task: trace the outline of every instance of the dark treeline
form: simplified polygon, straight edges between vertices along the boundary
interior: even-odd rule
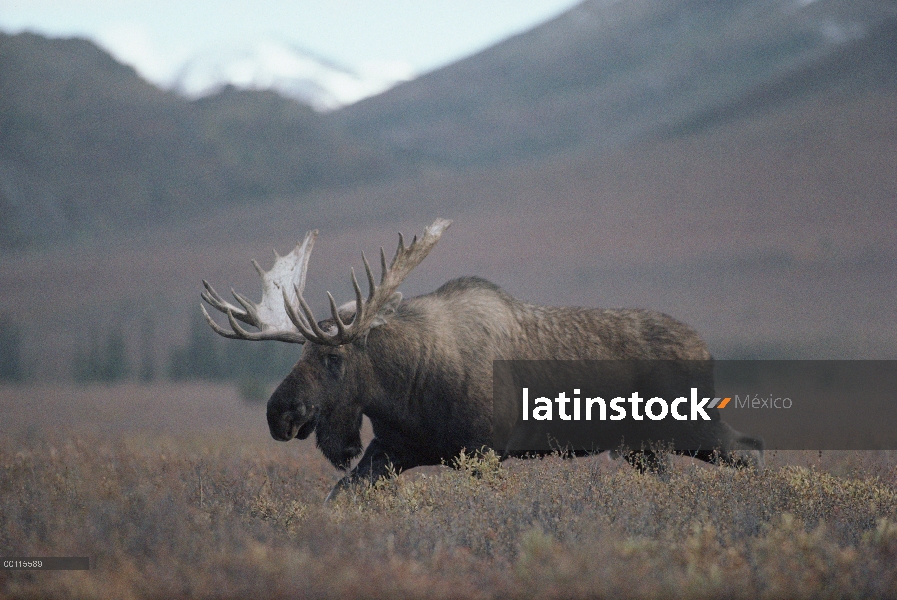
[[[132,371],[125,338],[123,330],[119,327],[115,327],[101,340],[96,329],[91,329],[89,334],[86,348],[77,348],[73,360],[73,378],[79,382],[90,382],[94,381],[113,382],[129,378]]]
[[[18,382],[26,379],[26,374],[22,354],[22,335],[21,330],[15,321],[7,315],[0,315],[0,382]]]
[[[71,364],[71,378],[80,383],[102,382],[107,383],[131,380],[146,382],[162,379],[177,381],[199,380],[212,381],[234,381],[247,388],[244,395],[258,395],[262,393],[248,388],[260,389],[283,378],[299,358],[301,347],[296,345],[268,342],[252,344],[221,338],[213,333],[200,317],[196,315],[191,322],[189,336],[185,344],[167,349],[165,360],[157,361],[154,349],[154,324],[152,318],[145,318],[137,331],[139,339],[131,340],[126,328],[120,324],[105,330],[100,327],[91,327],[81,345],[75,349]],[[25,339],[21,327],[11,316],[0,314],[0,383],[14,383],[27,381],[32,370],[26,363],[23,348]]]
[[[274,342],[249,343],[239,340],[229,340],[217,336],[200,317],[196,316],[191,320],[190,334],[186,345],[174,348],[170,354],[166,372],[169,378],[176,381],[193,379],[212,380],[237,380],[254,379],[264,381],[275,381],[283,378],[299,358],[301,347],[297,345]]]
[[[184,345],[170,348],[164,361],[156,361],[153,349],[154,324],[150,318],[145,319],[140,327],[138,343],[129,345],[123,328],[116,325],[104,333],[92,328],[83,347],[76,349],[72,363],[72,375],[74,380],[81,383],[98,382],[109,383],[128,380],[147,382],[160,379],[179,381],[197,380],[238,382],[245,397],[260,397],[266,385],[282,379],[298,359],[301,348],[295,345],[267,342],[253,344],[221,338],[213,333],[198,314],[191,321],[188,339]]]

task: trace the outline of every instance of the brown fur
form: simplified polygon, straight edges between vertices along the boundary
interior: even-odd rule
[[[279,441],[308,436],[314,428],[318,446],[333,464],[344,469],[361,452],[360,429],[362,414],[371,418],[375,436],[358,465],[333,491],[360,479],[374,479],[387,474],[389,465],[397,471],[423,465],[448,463],[464,449],[488,448],[492,442],[492,360],[653,359],[708,360],[710,356],[703,341],[691,328],[662,313],[632,309],[610,310],[537,306],[518,301],[492,283],[477,277],[453,279],[432,293],[403,301],[386,323],[354,342],[337,347],[307,343],[301,359],[269,400],[267,414],[272,436]],[[698,454],[698,458],[740,465],[762,465],[762,441],[737,433],[719,420],[698,433],[720,451]]]

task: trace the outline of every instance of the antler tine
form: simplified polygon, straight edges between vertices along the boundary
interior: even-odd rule
[[[241,310],[237,307],[232,305],[223,299],[211,285],[206,280],[201,280],[207,291],[201,292],[201,297],[218,310],[224,312],[229,309],[239,311]]]
[[[312,330],[305,317],[296,311],[296,310],[292,305],[286,290],[284,288],[283,293],[284,304],[287,315],[294,325],[304,337],[319,344],[320,342]]]
[[[231,313],[239,320],[247,324],[258,327],[259,319],[256,310],[256,305],[244,297],[240,296],[232,289],[231,292],[237,300],[243,307],[242,309],[229,303],[222,298],[207,281],[203,280],[203,283],[207,291],[201,293],[201,297],[212,306],[223,313]]]
[[[362,293],[353,269],[350,268],[351,279],[356,298],[356,312],[352,322],[360,322],[363,320],[364,310],[364,303],[362,299]]]
[[[332,316],[338,331],[338,337],[344,340],[347,336],[347,327],[338,314],[338,309],[332,295],[328,290],[327,294]]]
[[[209,283],[209,282],[203,279],[202,282],[204,287],[206,291],[200,293],[203,298],[208,298],[207,301],[211,304],[215,301],[223,301],[220,296]]]
[[[375,286],[374,277],[369,264],[362,252],[362,257],[369,284],[370,292],[366,301],[361,302],[361,290],[352,270],[353,285],[356,295],[356,316],[348,327],[338,315],[335,305],[331,298],[331,308],[338,332],[333,341],[339,343],[346,343],[360,335],[370,327],[372,320],[380,310],[392,297],[398,287],[411,271],[427,256],[452,221],[438,219],[427,228],[422,238],[414,237],[410,245],[406,246],[404,236],[400,233],[396,252],[389,266],[387,266],[384,248],[380,247],[381,271],[380,284]]]
[[[297,299],[305,315],[307,322],[310,326],[315,338],[313,341],[320,344],[329,345],[339,345],[343,343],[339,338],[329,335],[320,328],[309,306],[297,288]]]
[[[393,293],[395,289],[414,268],[423,260],[436,244],[447,227],[452,223],[448,220],[438,219],[427,228],[424,235],[419,241],[416,235],[411,244],[406,248],[404,244],[404,239],[401,235],[396,255],[381,282],[381,286],[387,285],[391,288],[388,293],[382,293],[388,298]]]
[[[302,316],[303,320],[313,332],[316,323],[316,319],[314,316],[312,311],[302,295],[299,291],[297,286],[294,286],[294,290],[300,307],[304,314]]]
[[[243,329],[238,323],[232,311],[228,310],[227,313],[228,320],[232,328],[233,332],[243,339],[250,340],[257,340],[264,339],[260,333],[252,334]]]
[[[231,339],[244,339],[239,334],[226,330],[217,324],[210,316],[203,305],[199,304],[206,321],[215,332],[224,337]]]
[[[243,322],[261,329],[261,321],[258,314],[258,306],[253,302],[249,300],[231,288],[231,292],[234,297],[243,307],[246,312],[242,315],[229,310],[229,312],[234,314],[235,317]]]
[[[362,252],[362,258],[364,265],[368,282],[369,290],[368,301],[370,301],[374,296],[376,290],[376,286],[373,274],[370,266],[365,256],[364,252]]]

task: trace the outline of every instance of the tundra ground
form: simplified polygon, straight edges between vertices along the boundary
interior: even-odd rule
[[[494,455],[465,455],[457,467],[415,470],[322,507],[322,500],[339,476],[308,441],[280,444],[267,437],[263,406],[243,404],[229,387],[158,385],[84,388],[11,387],[0,390],[0,556],[90,556],[90,571],[0,571],[0,596],[34,598],[446,597],[816,597],[897,596],[897,454],[885,452],[810,452],[768,453],[768,469],[761,473],[728,470],[677,458],[668,477],[643,474],[605,455],[568,461],[559,457],[499,464]]]

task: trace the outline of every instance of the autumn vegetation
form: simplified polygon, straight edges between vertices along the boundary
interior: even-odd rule
[[[605,455],[568,460],[560,456],[500,463],[494,454],[467,453],[453,466],[416,470],[345,495],[327,507],[321,502],[338,476],[308,441],[280,444],[266,438],[262,411],[242,404],[226,386],[80,387],[76,394],[97,396],[93,423],[62,405],[66,395],[42,388],[3,389],[0,398],[5,411],[16,397],[21,403],[49,399],[44,408],[69,425],[41,428],[20,405],[0,440],[0,555],[90,556],[91,571],[0,571],[0,596],[32,598],[330,597],[451,598],[734,597],[865,597],[897,595],[897,469],[892,452],[769,452],[767,469],[761,473],[712,467],[676,458],[668,475],[643,474]],[[153,419],[152,397],[165,414],[178,396],[183,397],[185,422],[172,415]]]

